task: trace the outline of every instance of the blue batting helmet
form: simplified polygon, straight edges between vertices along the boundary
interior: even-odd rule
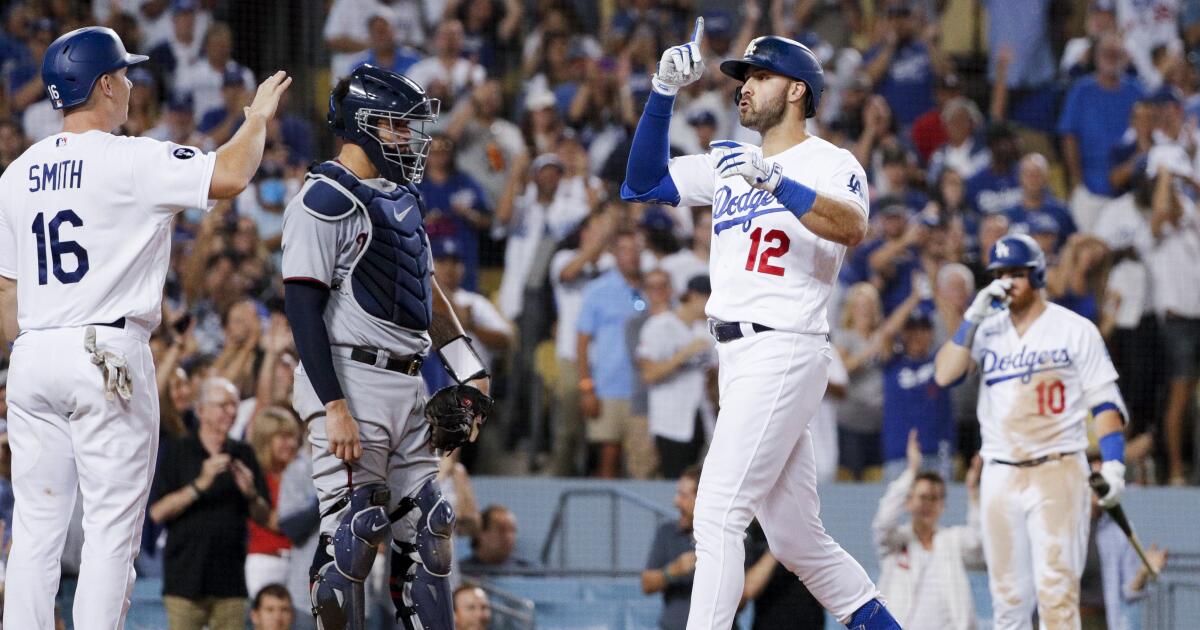
[[[74,30],[60,36],[45,51],[42,67],[42,79],[55,110],[76,106],[86,102],[100,76],[147,60],[148,56],[128,53],[119,36],[111,28],[92,26]]]
[[[804,83],[809,95],[805,110],[805,116],[811,118],[815,115],[824,87],[824,76],[822,67],[818,58],[809,48],[794,40],[777,36],[763,36],[752,40],[747,47],[741,60],[725,60],[720,66],[721,72],[744,83],[748,74],[755,68],[764,69]],[[735,96],[735,100],[740,100],[740,87]]]
[[[1003,269],[1020,268],[1028,268],[1030,272],[1029,279],[1031,285],[1035,288],[1042,288],[1045,284],[1046,259],[1043,252],[1035,240],[1026,234],[1010,234],[999,239],[990,250],[987,270],[992,272]]]
[[[426,159],[432,138],[423,129],[424,124],[436,121],[440,110],[440,100],[427,96],[423,88],[407,77],[369,64],[364,64],[354,69],[348,78],[344,93],[339,89],[343,87],[341,83],[330,96],[327,121],[336,135],[363,148],[372,162],[385,178],[397,183],[419,183],[422,179]],[[395,141],[387,133],[399,121],[404,121],[411,133],[409,140]]]

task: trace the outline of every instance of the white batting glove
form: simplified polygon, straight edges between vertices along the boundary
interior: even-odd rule
[[[1109,486],[1109,492],[1104,496],[1099,498],[1098,503],[1102,508],[1109,508],[1118,504],[1125,488],[1125,478],[1126,466],[1121,462],[1115,459],[1102,462],[1100,473]]]
[[[977,294],[973,301],[964,314],[964,319],[974,324],[982,322],[985,318],[1006,308],[1010,300],[1006,292],[1011,289],[1011,279],[1004,278],[994,280]]]
[[[760,147],[728,140],[710,142],[711,154],[717,159],[716,170],[722,178],[740,175],[754,188],[773,193],[783,178],[782,167],[777,163],[765,161]]]
[[[657,71],[652,78],[653,89],[662,95],[673,96],[683,87],[692,83],[699,79],[703,73],[704,67],[700,51],[700,46],[703,30],[703,17],[696,19],[696,26],[692,41],[687,43],[669,48],[664,52],[657,67]]]
[[[96,332],[94,327],[88,326],[85,330],[85,349],[91,356],[91,362],[101,368],[103,380],[103,386],[106,400],[113,401],[117,396],[126,401],[130,401],[132,394],[132,383],[129,375],[126,356],[111,351],[99,349],[96,342]]]

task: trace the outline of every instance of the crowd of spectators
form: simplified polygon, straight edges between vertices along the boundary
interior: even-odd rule
[[[1118,370],[1128,410],[1130,475],[1142,483],[1198,484],[1196,388],[1200,361],[1200,3],[1196,0],[982,1],[985,23],[968,2],[913,0],[758,0],[732,5],[701,0],[328,0],[319,42],[329,64],[287,69],[320,90],[364,62],[406,73],[442,102],[422,190],[438,275],[467,331],[493,369],[498,414],[444,477],[469,504],[465,534],[484,544],[479,563],[521,563],[503,553],[511,511],[488,508],[479,517],[465,471],[674,479],[701,459],[716,416],[715,361],[703,314],[711,222],[710,209],[627,205],[618,198],[632,136],[660,51],[687,38],[694,16],[705,15],[704,75],[678,95],[669,133],[673,154],[703,152],[714,138],[756,141],[738,122],[730,97],[736,84],[715,67],[763,33],[787,35],[807,44],[825,64],[826,92],[809,131],[853,152],[869,173],[871,234],[845,257],[829,316],[838,361],[814,433],[822,479],[906,479],[910,431],[917,429],[921,456],[944,479],[962,478],[978,445],[974,381],[946,391],[933,383],[933,352],[958,325],[975,289],[986,282],[987,249],[1006,232],[1029,233],[1046,250],[1048,297],[1098,324]],[[333,153],[322,110],[296,91],[269,129],[262,169],[244,194],[207,212],[187,211],[176,222],[162,326],[153,341],[162,406],[162,449],[145,549],[153,557],[164,525],[167,558],[200,555],[216,536],[249,540],[239,553],[249,589],[207,590],[202,572],[191,571],[166,587],[176,615],[192,614],[195,601],[253,597],[261,585],[290,582],[287,557],[311,557],[314,498],[303,489],[308,448],[289,400],[297,358],[283,311],[279,269],[283,210],[311,162]],[[60,130],[38,75],[42,54],[55,36],[79,26],[103,22],[151,61],[131,71],[130,119],[118,132],[212,148],[229,139],[265,68],[246,65],[272,40],[238,37],[239,3],[217,0],[15,0],[0,15],[0,173],[25,147]],[[189,514],[211,513],[228,528],[189,527]],[[468,587],[455,595],[474,611],[488,606]],[[424,371],[431,390],[447,380],[434,361]]]

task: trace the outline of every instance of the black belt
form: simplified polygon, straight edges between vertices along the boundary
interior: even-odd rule
[[[103,323],[96,323],[91,325],[119,328],[123,329],[126,324],[126,317],[122,317],[118,319],[111,322]]]
[[[745,337],[739,322],[718,322],[714,320],[709,320],[709,330],[711,334],[718,342],[724,343]],[[750,327],[756,333],[766,332],[774,330],[773,328],[763,325],[751,322]]]
[[[992,460],[994,463],[1021,468],[1034,467],[1038,466],[1049,461],[1062,459],[1078,453],[1078,451],[1064,452],[1056,453],[1033,459],[1016,462],[994,459]]]
[[[419,355],[410,355],[402,357],[389,357],[382,368],[386,370],[414,376],[418,374],[423,363],[423,357]],[[376,362],[376,353],[359,348],[353,348],[350,356],[351,360],[375,366]]]

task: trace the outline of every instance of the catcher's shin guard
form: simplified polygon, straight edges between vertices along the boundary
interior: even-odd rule
[[[431,479],[418,492],[415,499],[407,499],[402,505],[420,510],[416,528],[415,542],[392,541],[391,593],[398,620],[402,622],[406,630],[437,630],[453,628],[453,604],[448,580],[452,563],[452,539],[455,516],[450,505],[443,497],[436,481]]]
[[[320,630],[365,630],[365,599],[363,582],[369,575],[376,553],[376,547],[390,536],[391,521],[386,511],[390,495],[384,484],[372,484],[352,490],[349,499],[349,506],[333,536],[323,536],[314,558],[312,573],[313,581],[310,593],[314,613]]]

